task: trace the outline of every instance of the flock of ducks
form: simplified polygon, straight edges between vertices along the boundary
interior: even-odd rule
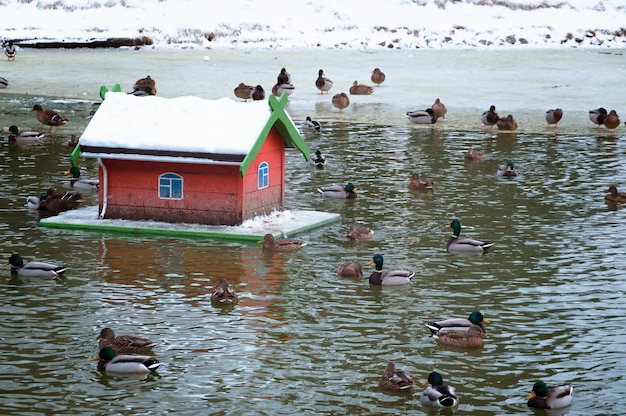
[[[99,371],[134,374],[154,372],[161,364],[154,356],[141,354],[150,352],[156,343],[146,338],[130,335],[116,336],[111,328],[104,328],[97,339],[99,352],[95,359]],[[433,337],[440,343],[457,347],[481,347],[487,332],[483,322],[488,322],[479,311],[471,313],[468,318],[451,318],[430,322],[426,324]],[[566,408],[571,402],[573,389],[570,385],[548,386],[542,381],[537,381],[527,399],[527,406],[544,409]],[[427,386],[420,397],[420,402],[425,405],[446,408],[456,408],[460,402],[453,387],[444,384],[441,374],[434,371],[423,384]],[[68,268],[50,262],[37,261],[25,262],[19,254],[12,254],[5,266],[10,265],[12,274],[31,277],[60,277]],[[81,202],[80,192],[57,192],[52,188],[39,197],[28,197],[29,208],[58,212],[75,207]],[[375,254],[367,264],[376,266],[368,278],[371,285],[392,286],[409,284],[415,272],[407,270],[385,270],[383,255]],[[495,244],[490,241],[461,236],[461,222],[455,218],[448,227],[453,231],[445,246],[448,252],[485,252]],[[378,384],[381,389],[400,392],[413,392],[416,386],[409,374],[396,368],[394,362],[389,362]],[[407,112],[406,116],[411,122],[419,124],[433,124],[446,116],[447,109],[438,97],[430,108]],[[215,286],[211,294],[211,304],[215,306],[236,305],[239,300],[237,293],[226,279],[221,279]],[[485,129],[515,130],[518,126],[512,115],[500,118],[493,105],[480,116]],[[295,251],[307,245],[303,240],[278,238],[268,233],[259,241],[267,251]],[[317,188],[322,197],[352,199],[357,197],[357,190],[352,182],[345,185],[330,185]],[[603,125],[608,129],[616,129],[620,123],[617,112],[600,108],[589,111],[589,119],[599,127]],[[45,110],[38,104],[33,107],[39,122],[52,128],[68,123],[68,119],[54,110]],[[245,100],[265,100],[265,93],[261,85],[251,86],[241,82],[234,90],[235,97]],[[283,92],[289,95],[295,90],[289,73],[282,67],[271,93],[280,96]],[[156,82],[148,75],[134,83],[132,95],[156,95]],[[345,277],[363,277],[363,266],[357,261],[347,261],[338,268],[337,273]],[[20,132],[16,125],[8,129],[10,141],[40,140],[45,135],[32,131]],[[346,238],[357,240],[372,238],[374,230],[354,223],[347,232]],[[409,186],[410,190],[433,189],[434,183],[415,172],[410,179]],[[73,166],[67,173],[72,175],[72,186],[97,187],[97,181],[80,179],[80,169]],[[321,94],[328,94],[334,84],[320,68],[315,84]],[[626,193],[612,186],[606,191],[605,200],[626,203]],[[548,125],[556,127],[564,115],[561,108],[547,110],[545,117]],[[374,88],[354,81],[348,92],[353,95],[368,95],[374,93]],[[350,105],[349,97],[343,92],[333,96],[331,102],[340,112]],[[498,168],[498,176],[517,176],[514,163],[510,161]],[[318,149],[311,158],[311,165],[323,168],[328,163],[325,157]],[[378,86],[386,80],[385,74],[378,68],[374,68],[370,80]],[[470,160],[482,160],[485,154],[470,148],[464,156]],[[322,128],[319,123],[307,116],[304,127],[316,130]],[[8,81],[0,77],[0,87],[8,85]]]
[[[488,322],[479,311],[474,311],[466,318],[450,318],[432,322],[425,324],[434,336],[442,343],[458,347],[477,347],[482,346],[482,339],[487,336],[483,322]],[[573,390],[572,385],[560,385],[548,386],[544,381],[536,381],[530,393],[526,398],[528,407],[543,409],[560,409],[571,405]],[[459,404],[459,398],[453,386],[444,384],[442,375],[434,370],[422,385],[427,386],[420,397],[420,402],[425,405],[440,408],[457,408]],[[413,392],[415,388],[415,383],[407,372],[396,368],[394,362],[389,362],[386,367],[378,383],[379,387],[384,390],[399,392]]]
[[[239,98],[245,101],[249,99],[256,100],[262,100],[266,97],[264,91],[261,85],[254,86],[241,82],[234,88],[234,95]],[[277,81],[272,87],[271,92],[276,96],[281,96],[283,92],[290,96],[295,90],[291,76],[285,67],[281,69],[277,77]],[[317,78],[315,80],[315,85],[321,94],[328,94],[335,84],[331,79],[327,77],[323,69],[319,69]],[[341,112],[350,105],[350,99],[345,92],[341,92],[332,96],[331,101],[332,105]],[[355,80],[349,90],[350,95],[369,95],[374,92],[374,88],[365,84],[361,84]],[[378,67],[371,72],[370,80],[378,86],[385,81],[386,76]],[[316,126],[309,126],[319,130],[319,124]]]

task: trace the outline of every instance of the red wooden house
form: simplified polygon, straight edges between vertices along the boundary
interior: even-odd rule
[[[226,98],[218,100],[206,100],[195,97],[184,97],[169,99],[155,96],[143,97],[110,92],[88,125],[71,157],[74,164],[79,156],[97,158],[99,167],[99,218],[142,220],[220,225],[237,225],[250,218],[284,208],[285,147],[295,147],[309,160],[309,151],[292,120],[284,108],[287,102],[286,94],[279,98],[270,95],[268,101],[242,103]]]

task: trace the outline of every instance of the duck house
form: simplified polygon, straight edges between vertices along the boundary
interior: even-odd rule
[[[193,223],[213,225],[239,225],[246,219],[284,209],[285,179],[285,147],[296,148],[308,161],[309,151],[292,119],[285,110],[288,97],[284,93],[280,98],[270,95],[269,101],[247,102],[236,102],[228,98],[209,100],[194,97],[164,98],[156,96],[140,97],[117,92],[108,92],[105,99],[86,128],[71,156],[73,164],[79,157],[96,158],[99,166],[99,217],[109,219],[148,220],[176,223]]]

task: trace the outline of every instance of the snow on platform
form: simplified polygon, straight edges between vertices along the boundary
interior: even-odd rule
[[[340,220],[340,214],[314,211],[278,211],[269,215],[256,217],[245,221],[239,226],[230,226],[160,222],[154,221],[138,221],[118,219],[98,219],[98,206],[92,206],[65,211],[56,216],[41,219],[39,224],[43,227],[63,229],[72,229],[92,231],[117,232],[138,235],[152,235],[186,237],[201,237],[225,240],[256,241],[262,238],[264,234],[270,233],[277,237],[287,237],[329,224]]]

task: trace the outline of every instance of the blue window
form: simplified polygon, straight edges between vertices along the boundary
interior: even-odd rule
[[[259,164],[258,171],[258,189],[268,188],[269,184],[269,166],[267,162],[262,162]]]
[[[183,199],[183,179],[180,175],[173,173],[164,173],[159,176],[159,198],[164,199],[176,199],[180,200]]]

